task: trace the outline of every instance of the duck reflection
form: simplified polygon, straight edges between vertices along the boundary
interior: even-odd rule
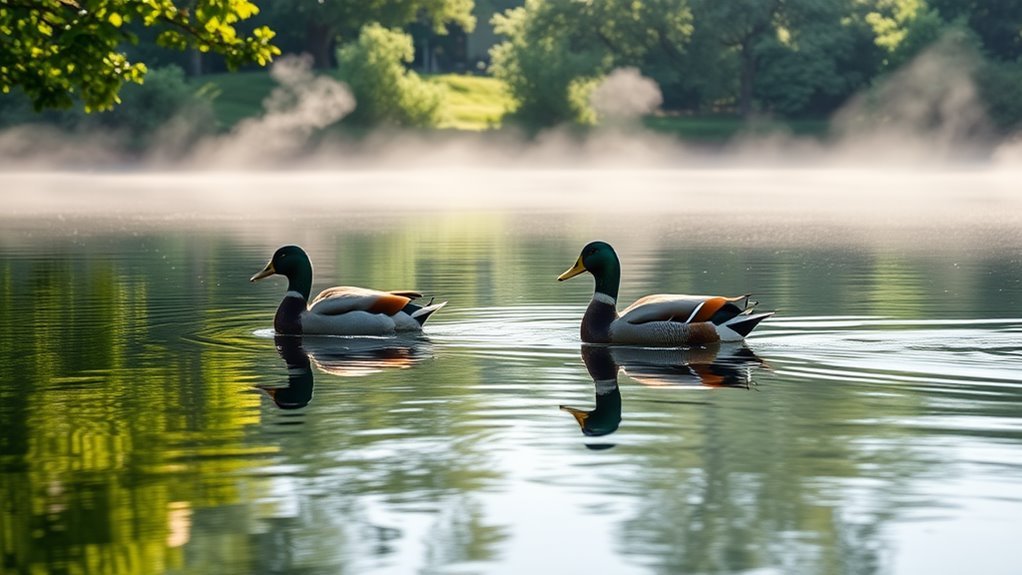
[[[690,386],[698,388],[749,388],[753,385],[752,372],[766,363],[749,348],[740,344],[722,344],[703,348],[684,349],[642,348],[621,347],[612,349],[612,357],[628,376],[641,384],[651,386]]]
[[[303,345],[308,352],[313,364],[321,371],[340,377],[360,377],[374,374],[389,369],[407,369],[433,356],[430,341],[421,336],[399,337],[361,337],[349,338],[327,337],[306,337]]]
[[[303,338],[277,335],[274,339],[275,346],[279,355],[286,362],[288,373],[287,387],[257,385],[257,387],[268,395],[273,402],[281,409],[296,409],[304,407],[310,403],[313,393],[314,380],[309,356],[303,346]]]
[[[560,409],[569,413],[576,419],[584,435],[596,437],[610,434],[618,429],[621,419],[621,397],[618,382],[618,366],[611,354],[611,347],[583,345],[581,351],[583,361],[595,386],[595,408],[591,410],[584,410],[562,405]]]
[[[288,366],[287,386],[258,386],[280,409],[298,409],[306,406],[312,401],[314,382],[312,366],[328,374],[344,377],[357,377],[369,375],[391,368],[406,369],[431,356],[428,341],[420,338],[413,339],[395,338],[361,338],[303,337],[276,335],[273,340],[278,353]]]
[[[595,387],[595,409],[585,410],[563,405],[559,408],[573,415],[585,436],[603,436],[615,432],[620,425],[622,408],[618,377],[619,370],[640,384],[652,386],[697,386],[703,388],[750,388],[752,384],[751,371],[766,364],[745,345],[729,345],[692,349],[637,348],[582,345],[581,356]]]

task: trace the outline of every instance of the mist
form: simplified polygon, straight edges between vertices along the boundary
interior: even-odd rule
[[[855,97],[835,116],[833,133],[824,140],[784,133],[752,134],[718,146],[692,144],[642,128],[639,118],[659,107],[662,99],[657,84],[634,69],[615,70],[592,92],[592,104],[604,124],[584,134],[557,128],[529,136],[507,129],[491,133],[412,133],[381,130],[356,140],[324,131],[358,106],[347,87],[331,78],[312,75],[308,59],[286,57],[272,67],[278,87],[267,97],[261,117],[243,121],[228,133],[203,136],[183,120],[165,125],[157,144],[137,155],[123,152],[115,136],[96,134],[73,138],[45,128],[21,127],[0,133],[0,188],[31,191],[14,197],[5,193],[8,213],[90,213],[115,208],[126,213],[189,213],[222,214],[287,207],[294,213],[330,207],[371,209],[398,204],[409,210],[468,209],[620,210],[626,212],[676,210],[688,213],[722,213],[748,202],[756,213],[781,218],[795,214],[837,214],[846,219],[871,220],[882,206],[883,218],[918,217],[1007,221],[1020,207],[1017,180],[1022,162],[1022,140],[995,136],[979,102],[972,76],[976,60],[945,42],[937,44],[870,91]],[[494,178],[493,170],[515,173]]]

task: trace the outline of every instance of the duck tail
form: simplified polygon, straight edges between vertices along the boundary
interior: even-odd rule
[[[444,307],[447,303],[446,301],[436,304],[432,304],[432,298],[429,304],[411,312],[410,315],[414,319],[422,326],[430,316],[435,312]]]
[[[758,305],[757,301],[751,300],[751,293],[729,299],[710,319],[711,323],[717,326],[725,325],[739,316],[751,314],[753,309]]]
[[[738,341],[745,338],[760,322],[768,317],[772,316],[775,313],[771,311],[757,314],[745,313],[741,314],[718,326],[722,341]]]

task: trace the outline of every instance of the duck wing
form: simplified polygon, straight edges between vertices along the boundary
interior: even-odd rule
[[[748,306],[748,295],[733,297],[669,294],[656,294],[640,298],[621,313],[621,319],[631,324],[640,324],[661,321],[672,321],[682,323],[697,323],[710,321],[718,326],[742,313]]]
[[[330,287],[318,294],[311,304],[309,309],[311,313],[323,315],[338,315],[354,311],[362,311],[383,314],[390,316],[395,314],[402,310],[413,299],[407,295],[415,292],[387,292],[351,286]]]
[[[399,296],[407,297],[412,300],[419,299],[423,297],[423,293],[413,290],[393,290],[388,292],[388,293]]]

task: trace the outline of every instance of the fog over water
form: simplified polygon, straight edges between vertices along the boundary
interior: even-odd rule
[[[291,57],[280,60],[270,72],[279,85],[266,99],[262,116],[243,120],[228,133],[204,136],[194,120],[182,118],[168,123],[147,150],[127,152],[116,134],[104,133],[70,135],[39,126],[21,126],[0,132],[0,169],[7,171],[122,171],[126,169],[151,171],[294,170],[372,170],[516,168],[561,168],[666,169],[715,167],[882,168],[942,169],[950,166],[1013,171],[1022,167],[1022,138],[996,133],[979,100],[973,78],[975,61],[950,41],[938,43],[898,71],[852,99],[833,117],[829,135],[822,139],[754,129],[726,143],[712,146],[688,143],[641,128],[637,117],[655,110],[663,99],[655,82],[631,68],[617,69],[596,86],[589,100],[602,126],[583,133],[553,127],[528,137],[511,129],[482,134],[449,132],[415,133],[382,129],[356,140],[321,130],[348,115],[358,105],[345,85],[327,77],[312,74],[308,58]]]
[[[936,51],[920,59],[871,96],[851,101],[826,141],[783,134],[749,135],[723,146],[700,146],[640,130],[635,118],[657,104],[657,87],[631,69],[612,74],[593,96],[607,126],[585,133],[399,134],[381,131],[356,142],[320,133],[355,103],[340,83],[310,75],[303,61],[281,62],[266,114],[222,135],[201,137],[184,121],[170,124],[156,148],[126,155],[114,135],[70,137],[35,127],[0,133],[0,442],[0,491],[7,506],[0,524],[0,554],[20,572],[89,572],[90,561],[139,566],[138,572],[255,573],[570,572],[583,564],[616,573],[1020,573],[1011,527],[1022,514],[1022,140],[994,135],[970,87],[968,61]],[[622,348],[594,365],[579,341],[579,321],[593,292],[592,280],[555,281],[595,237],[613,243],[622,259],[621,305],[647,293],[754,293],[762,309],[777,312],[741,346],[661,350]],[[280,277],[253,285],[248,278],[284,243],[300,243],[315,261],[315,289],[342,284],[421,291],[449,303],[416,340],[273,338],[273,315],[287,284]]]
[[[381,130],[356,141],[320,131],[352,111],[356,102],[343,84],[310,73],[308,59],[287,58],[275,65],[273,75],[280,85],[265,101],[263,116],[242,121],[229,133],[199,137],[187,121],[171,122],[149,150],[126,154],[113,134],[71,136],[40,127],[19,127],[0,133],[0,183],[8,215],[246,217],[284,212],[297,217],[351,209],[411,214],[449,210],[468,211],[507,210],[618,214],[667,213],[690,219],[726,213],[728,224],[707,232],[718,239],[775,224],[812,221],[835,228],[827,237],[840,237],[838,227],[886,228],[885,240],[909,230],[950,225],[1001,229],[1017,225],[1021,211],[1022,138],[994,133],[977,98],[972,78],[973,60],[940,43],[869,92],[852,99],[833,119],[830,135],[822,139],[775,132],[747,134],[722,145],[697,145],[641,128],[637,117],[657,107],[661,99],[657,85],[633,68],[612,72],[593,92],[592,103],[604,126],[582,133],[555,128],[527,137],[510,129],[489,133],[403,133]],[[788,226],[799,242],[814,231]]]

